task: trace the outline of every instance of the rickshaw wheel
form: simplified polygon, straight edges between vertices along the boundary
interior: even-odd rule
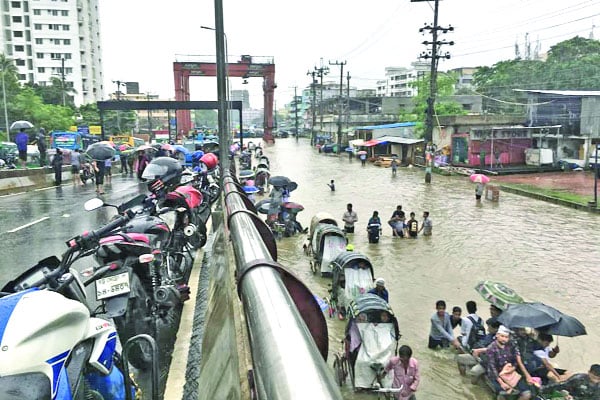
[[[335,375],[336,381],[340,387],[344,384],[346,376],[343,358],[336,354],[335,359],[333,363],[333,367],[335,371]]]

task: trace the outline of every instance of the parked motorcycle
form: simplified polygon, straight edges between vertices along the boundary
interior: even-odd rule
[[[105,310],[88,310],[84,286],[97,282],[97,293],[101,294],[135,292],[133,281],[114,274],[116,267],[112,264],[95,269],[87,281],[82,282],[71,266],[75,261],[95,253],[101,240],[130,219],[132,214],[127,213],[99,229],[75,237],[67,241],[68,249],[60,260],[56,257],[48,257],[5,285],[0,294],[0,324],[3,328],[0,334],[0,399],[119,399],[132,398],[137,390],[128,373],[127,364],[130,360],[126,354],[121,354],[121,346],[114,326],[108,321],[94,317]],[[156,347],[150,337],[145,343],[152,351]],[[135,339],[125,345],[128,349],[140,340]],[[153,376],[157,374],[157,362],[152,364]],[[153,381],[153,395],[157,396],[157,388]]]

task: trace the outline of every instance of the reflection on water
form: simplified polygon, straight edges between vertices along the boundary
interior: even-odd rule
[[[422,383],[417,396],[422,399],[481,399],[492,398],[486,390],[472,385],[458,374],[453,353],[448,350],[434,352],[427,349],[430,316],[435,310],[435,300],[445,299],[449,308],[455,305],[464,306],[466,301],[475,300],[479,306],[481,317],[488,318],[488,306],[473,289],[478,281],[488,279],[504,282],[528,300],[542,301],[578,318],[587,326],[588,336],[573,338],[560,338],[561,354],[555,359],[560,367],[575,371],[587,371],[590,364],[600,362],[600,348],[596,347],[600,314],[589,312],[600,307],[600,239],[598,235],[599,216],[502,192],[498,205],[484,200],[479,204],[475,202],[473,184],[465,177],[447,177],[434,175],[432,185],[424,185],[424,172],[417,168],[399,168],[397,177],[392,177],[391,170],[368,165],[363,168],[356,160],[317,153],[310,149],[307,141],[283,140],[265,149],[274,175],[285,175],[298,183],[299,188],[292,193],[291,200],[301,203],[306,209],[298,215],[302,225],[307,227],[312,216],[319,211],[329,212],[340,221],[347,202],[353,203],[359,218],[355,233],[350,239],[356,250],[367,254],[372,260],[376,276],[385,277],[390,294],[390,303],[398,317],[402,336],[401,343],[410,345],[421,365]],[[423,211],[430,211],[434,226],[432,237],[420,237],[416,240],[393,238],[386,223],[379,244],[368,244],[366,228],[367,220],[374,210],[379,211],[382,221],[386,221],[399,203],[407,213],[414,212],[420,222]],[[331,280],[311,275],[308,257],[301,251],[306,235],[278,241],[279,261],[294,271],[318,296],[325,297]],[[340,351],[345,323],[328,318],[330,333],[330,353]],[[362,394],[354,394],[345,387],[345,397],[349,399],[373,398]],[[336,182],[336,191],[332,193],[326,184],[333,178]]]

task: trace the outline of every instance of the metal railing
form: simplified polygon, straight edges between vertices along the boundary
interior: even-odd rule
[[[223,178],[223,189],[227,220],[236,263],[236,275],[238,283],[238,293],[243,304],[253,362],[254,389],[258,398],[271,400],[286,399],[318,400],[323,399],[343,399],[332,373],[325,360],[327,336],[325,323],[325,345],[318,340],[313,329],[306,324],[306,303],[299,309],[294,300],[295,296],[288,291],[285,278],[290,276],[276,262],[276,250],[273,238],[267,226],[258,217],[239,184],[227,173]],[[312,315],[317,320],[323,315],[317,305]],[[298,284],[296,284],[294,292],[298,292]]]

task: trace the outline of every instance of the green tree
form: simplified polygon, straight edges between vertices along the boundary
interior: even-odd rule
[[[0,101],[2,101],[2,108],[0,114],[2,123],[0,127],[2,131],[2,140],[7,140],[9,135],[5,132],[13,119],[10,110],[11,100],[18,91],[19,87],[17,76],[18,70],[13,60],[2,53],[0,53],[0,78],[2,86],[1,90],[3,91],[2,96],[0,96]],[[6,119],[4,111],[6,107],[8,115],[8,122]],[[6,103],[4,103],[4,97],[6,97]]]
[[[403,112],[399,115],[400,121],[409,122],[416,122],[416,132],[418,136],[423,136],[427,109],[427,100],[429,96],[430,88],[430,75],[426,75],[421,79],[410,83],[410,86],[417,89],[417,95],[412,98],[413,104],[413,109]],[[454,88],[457,78],[456,74],[438,73],[437,80],[437,93],[435,105],[435,115],[439,116],[448,115],[462,115],[466,113],[461,104],[451,99],[454,94]]]
[[[41,86],[35,83],[28,83],[25,85],[32,87],[38,95],[42,98],[45,103],[59,105],[63,105],[63,93],[64,95],[64,101],[66,106],[74,107],[74,95],[78,93],[72,86],[66,85],[63,86],[62,80],[56,77],[51,77],[51,85]]]
[[[195,126],[206,126],[210,128],[215,128],[218,124],[218,115],[217,111],[213,110],[193,110],[194,116],[193,118]]]
[[[525,113],[526,95],[514,89],[567,90],[588,90],[597,88],[600,77],[600,42],[596,40],[575,37],[550,47],[546,61],[538,60],[508,60],[499,62],[490,67],[480,67],[474,75],[473,80],[477,92],[485,95],[484,108],[487,112],[497,114]]]
[[[98,108],[96,103],[91,103],[82,105],[78,109],[78,123],[81,125],[100,125],[100,116]]]
[[[72,110],[68,107],[58,106],[44,103],[31,87],[24,87],[15,97],[13,101],[10,105],[12,114],[16,120],[26,120],[31,122],[37,127],[43,127],[47,130],[64,130],[73,124],[74,120]]]

